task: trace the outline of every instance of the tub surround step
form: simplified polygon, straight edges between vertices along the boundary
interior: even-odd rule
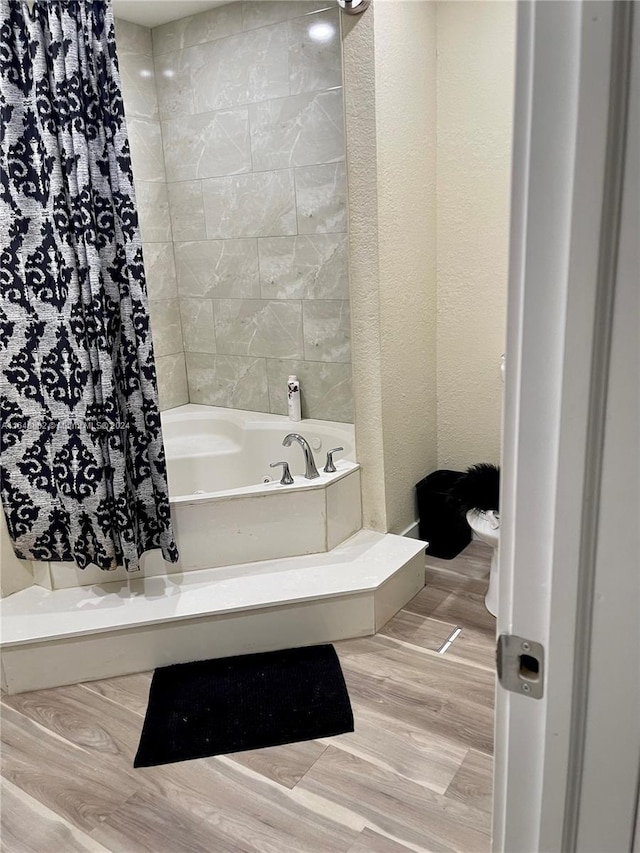
[[[177,564],[165,563],[160,550],[148,551],[141,559],[141,572],[146,578],[188,573],[263,560],[273,560],[328,552],[360,530],[362,525],[360,469],[356,463],[338,460],[336,473],[323,474],[310,482],[297,475],[295,485],[283,486],[278,482],[212,495],[208,494],[172,499],[172,522],[180,557]],[[52,562],[42,584],[50,589],[103,584],[105,573],[92,565],[83,570],[71,563]],[[121,567],[110,573],[109,581],[127,581],[131,576]],[[273,452],[275,460],[279,452],[276,448]]]
[[[54,590],[33,586],[0,601],[3,690],[13,693],[126,674],[192,660],[335,641],[375,633],[424,585],[424,542],[393,535],[362,531],[327,553],[207,569],[163,577],[143,577],[91,586]]]
[[[362,592],[378,588],[403,564],[404,560],[424,551],[425,543],[363,530],[329,553],[234,565],[225,569],[214,568],[157,577],[139,577],[130,573],[130,580],[83,587],[75,587],[53,591],[33,586],[0,601],[1,626],[0,641],[2,649],[26,643],[100,633],[121,628],[135,628],[168,621],[226,614]]]

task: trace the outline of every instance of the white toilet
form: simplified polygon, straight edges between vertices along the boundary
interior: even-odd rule
[[[489,544],[493,549],[491,562],[489,587],[485,599],[485,605],[487,609],[493,616],[497,617],[498,607],[498,550],[500,535],[500,516],[498,512],[492,510],[488,511],[471,510],[466,515],[467,521],[477,538]],[[506,357],[504,353],[500,360],[500,368],[501,380],[504,384]]]
[[[485,597],[485,605],[487,609],[493,616],[497,616],[498,604],[498,551],[500,532],[500,514],[492,510],[486,511],[472,509],[466,515],[466,519],[476,537],[490,545],[493,549],[491,561],[489,589]]]

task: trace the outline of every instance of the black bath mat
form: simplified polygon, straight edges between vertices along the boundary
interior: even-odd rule
[[[337,654],[331,645],[316,646],[187,663],[157,669],[153,677],[144,725],[134,767],[152,766],[330,736],[353,731],[353,716],[349,698]]]

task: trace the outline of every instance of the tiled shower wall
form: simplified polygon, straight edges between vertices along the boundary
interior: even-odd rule
[[[163,150],[153,64],[151,30],[122,20],[117,20],[117,45],[139,212],[160,398],[161,408],[168,409],[188,402],[188,392],[180,317]]]
[[[134,117],[153,125],[144,147],[131,130],[132,147],[139,146],[141,163],[139,200],[145,244],[157,246],[154,260],[172,238],[177,292],[168,247],[161,257],[165,291],[149,290],[153,298],[152,327],[160,359],[174,358],[165,375],[173,384],[163,397],[179,398],[182,391],[178,349],[179,340],[175,299],[178,295],[190,401],[200,403],[284,414],[287,375],[296,372],[302,382],[304,416],[344,421],[352,420],[342,82],[338,10],[325,3],[262,0],[228,5],[153,29],[153,52],[158,113]],[[144,192],[155,194],[150,240],[144,232]],[[164,160],[155,167],[158,156],[157,115]]]

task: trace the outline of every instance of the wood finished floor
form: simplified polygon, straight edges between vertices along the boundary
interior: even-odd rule
[[[410,850],[479,853],[490,849],[495,623],[483,605],[489,562],[487,546],[474,542],[454,562],[428,558],[427,586],[375,637],[336,643],[356,717],[354,733],[327,739],[135,771],[132,766],[144,714],[151,674],[141,674],[2,698],[2,825],[0,841],[2,853],[147,853],[406,853]],[[443,656],[436,651],[458,625],[463,631]]]

